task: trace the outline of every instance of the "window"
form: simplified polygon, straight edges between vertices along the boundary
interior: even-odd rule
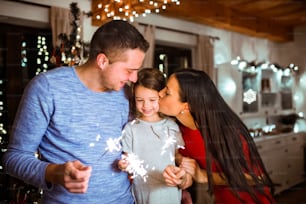
[[[192,53],[190,48],[183,48],[179,47],[169,46],[158,44],[156,44],[155,47],[154,59],[154,63],[153,66],[157,68],[168,76],[172,74],[175,70],[182,68],[191,68],[192,66]]]

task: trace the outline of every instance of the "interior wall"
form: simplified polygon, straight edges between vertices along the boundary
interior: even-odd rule
[[[156,40],[167,43],[176,44],[183,46],[194,47],[196,44],[196,34],[216,36],[220,38],[220,40],[215,41],[215,63],[216,65],[230,62],[234,57],[239,56],[250,61],[269,61],[273,63],[277,63],[283,66],[293,63],[298,65],[300,69],[299,78],[300,81],[298,85],[302,85],[299,97],[305,98],[306,76],[305,72],[306,68],[306,59],[304,55],[306,48],[306,25],[295,29],[295,41],[286,43],[277,43],[266,39],[248,36],[238,33],[215,28],[190,22],[179,20],[172,18],[165,17],[161,15],[150,14],[146,17],[137,18],[137,22],[145,24],[157,25],[156,36]],[[2,0],[0,10],[0,21],[19,23],[29,25],[28,22],[40,26],[49,26],[49,6],[55,6],[69,8],[71,3],[70,1],[55,0],[51,1],[47,0],[26,0],[15,2]],[[83,40],[88,43],[97,27],[91,25],[91,18],[85,18],[83,26]],[[82,11],[87,12],[91,10],[91,0],[74,0]],[[300,111],[306,112],[306,103],[304,102],[298,107]],[[21,2],[26,2],[31,4],[25,4]]]
[[[264,60],[278,63],[285,66],[290,63],[298,63],[303,71],[306,66],[306,59],[299,53],[305,53],[306,45],[306,25],[295,30],[295,41],[287,43],[277,43],[261,38],[253,37],[238,33],[190,22],[179,20],[172,18],[165,17],[161,15],[150,14],[146,17],[142,17],[135,19],[140,23],[155,25],[158,27],[156,34],[156,40],[184,45],[191,47],[196,45],[196,38],[195,34],[218,36],[220,40],[215,41],[215,63],[220,64],[228,62],[237,56],[250,60],[262,61]],[[11,18],[18,19],[22,24],[22,21],[31,21],[40,24],[49,24],[49,6],[54,6],[66,8],[70,7],[71,2],[68,1],[56,0],[51,1],[47,0],[24,0],[19,2],[5,1],[1,1],[0,14],[0,20],[8,21]],[[91,26],[91,18],[85,18],[83,28],[84,32],[83,37],[84,41],[90,41],[92,35],[97,28],[96,26]],[[82,11],[87,12],[91,10],[91,0],[74,0]],[[26,2],[32,4],[25,4],[21,2]]]

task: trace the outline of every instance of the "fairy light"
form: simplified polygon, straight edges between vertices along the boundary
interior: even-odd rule
[[[21,67],[26,68],[28,66],[27,51],[27,45],[26,41],[22,41],[21,44]]]
[[[93,13],[95,20],[103,22],[111,19],[122,20],[133,22],[135,17],[141,16],[145,16],[148,14],[152,13],[152,11],[156,13],[160,13],[160,9],[165,10],[168,6],[172,5],[179,6],[180,4],[180,0],[151,0],[147,1],[141,0],[133,0],[129,1],[117,0],[110,1],[104,0],[93,0],[93,5],[96,5],[92,13]]]
[[[39,35],[37,38],[37,49],[38,49],[36,61],[37,63],[36,75],[37,75],[42,72],[46,72],[48,70],[49,66],[48,67],[49,59],[49,54],[47,45],[46,41],[46,37],[42,36]]]

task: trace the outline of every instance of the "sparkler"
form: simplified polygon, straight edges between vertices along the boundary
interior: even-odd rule
[[[122,155],[122,159],[126,160],[128,164],[128,165],[125,170],[126,171],[130,174],[132,178],[137,178],[135,177],[140,176],[146,183],[148,176],[148,170],[147,170],[149,166],[144,164],[144,161],[139,159],[137,155],[133,153],[130,153],[126,155]],[[171,147],[176,144],[177,140],[176,139],[176,130],[175,132],[174,130],[175,134],[170,134],[171,129],[167,127],[164,131],[164,134],[168,137],[165,141],[165,143],[162,147],[161,151],[161,155],[163,155],[168,152],[169,152],[171,161],[174,161],[175,157],[174,152],[168,150],[169,148],[172,149]],[[116,152],[122,151],[121,140],[122,140],[122,136],[125,132],[123,131],[121,136],[117,138],[109,138],[106,142],[106,146],[105,150],[101,156],[100,158],[102,158],[106,153],[111,152],[118,151]],[[99,134],[96,139],[96,141],[99,141],[101,137]],[[136,123],[136,119],[132,121],[132,125]],[[185,148],[180,146],[179,146],[178,148]],[[89,145],[94,147],[94,144]],[[152,167],[153,170],[156,167]]]
[[[128,163],[128,167],[127,165],[126,171],[132,175],[132,178],[139,176],[143,178],[144,182],[146,182],[147,178],[148,177],[146,168],[148,168],[148,166],[145,167],[143,163],[145,162],[141,160],[140,160],[137,155],[133,154],[135,153],[130,153],[127,155],[122,155],[122,159],[125,159]]]
[[[168,137],[165,142],[165,143],[162,148],[161,155],[165,154],[167,151],[166,150],[174,144],[176,143],[176,139],[172,136],[170,137]]]
[[[106,142],[106,146],[105,150],[102,155],[101,154],[99,161],[106,153],[116,151],[118,152],[122,150],[122,147],[120,141],[121,143],[122,136],[121,136],[117,138],[109,138]],[[93,145],[91,142],[90,146],[94,146],[94,142]],[[98,137],[97,138],[99,141]]]
[[[168,133],[172,130],[168,128],[166,128],[168,129],[164,131],[167,137],[167,138],[164,145],[163,146],[161,151],[161,155],[165,154],[168,151],[166,150],[176,144],[177,140],[176,139],[176,135],[174,134],[178,134],[175,130],[173,135]],[[169,156],[171,161],[174,161],[175,157],[174,152],[169,151]],[[184,149],[184,147],[179,145],[176,147]]]
[[[121,151],[121,149],[122,147],[120,142],[122,137],[118,137],[120,138],[110,138],[106,141],[107,147],[106,146],[105,150],[110,152],[117,151]]]

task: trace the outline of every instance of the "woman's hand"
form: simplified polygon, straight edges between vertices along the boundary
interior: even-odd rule
[[[180,167],[182,167],[187,173],[191,175],[194,180],[199,183],[207,183],[207,174],[205,170],[201,169],[196,160],[192,159],[188,157],[182,157]]]
[[[163,176],[165,180],[165,183],[169,186],[177,186],[180,188],[184,189],[192,185],[192,177],[186,173],[186,172],[183,168],[177,167],[173,165],[168,165],[165,169],[163,173]]]
[[[182,157],[181,160],[180,167],[184,168],[184,170],[188,173],[194,178],[196,173],[197,169],[200,168],[197,163],[196,160],[192,159],[188,157]]]

